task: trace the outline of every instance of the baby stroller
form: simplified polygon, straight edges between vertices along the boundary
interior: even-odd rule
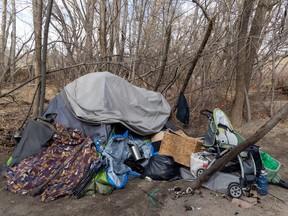
[[[212,111],[206,110],[201,110],[200,113],[208,118],[209,122],[208,129],[203,141],[203,145],[207,150],[201,153],[200,157],[207,162],[206,167],[198,169],[195,176],[201,175],[205,170],[212,166],[215,161],[227,153],[234,147],[245,140],[241,135],[234,130],[232,125],[229,119],[221,109],[217,108]],[[222,193],[225,188],[227,194],[234,198],[238,198],[241,197],[243,193],[247,196],[252,188],[256,188],[256,167],[255,163],[254,158],[251,151],[248,149],[239,154],[231,161],[224,166],[213,180],[213,187],[223,188]],[[216,181],[218,185],[214,186]]]

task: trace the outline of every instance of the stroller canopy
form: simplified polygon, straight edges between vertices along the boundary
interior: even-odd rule
[[[226,127],[230,129],[232,131],[233,131],[233,127],[229,119],[225,113],[220,109],[219,108],[216,108],[213,110],[213,114],[216,127],[217,125],[221,125]]]
[[[229,119],[225,113],[220,109],[216,108],[212,111],[214,112],[208,111],[206,115],[210,121],[210,123],[207,132],[205,136],[203,145],[207,147],[211,147],[217,144],[222,148],[230,148],[234,146],[235,146],[244,141],[244,138],[234,130],[232,125]]]

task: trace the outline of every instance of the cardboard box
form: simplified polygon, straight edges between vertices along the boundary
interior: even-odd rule
[[[151,137],[151,142],[153,142],[162,141],[164,136],[164,131],[161,131]]]
[[[167,131],[169,132],[164,132],[164,136],[160,147],[159,154],[172,156],[176,162],[187,167],[190,167],[190,159],[191,153],[195,153],[201,151],[202,143],[202,141],[192,137],[187,136],[183,131]]]

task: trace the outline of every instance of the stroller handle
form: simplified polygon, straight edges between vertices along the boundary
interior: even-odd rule
[[[213,118],[213,112],[209,110],[205,109],[204,110],[200,110],[200,114],[204,115],[205,116],[209,119]]]

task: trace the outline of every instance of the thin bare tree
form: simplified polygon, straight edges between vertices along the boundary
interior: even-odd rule
[[[35,42],[34,63],[34,73],[37,77],[41,75],[41,63],[42,39],[42,21],[43,1],[41,0],[32,0],[33,16],[34,33],[35,37]],[[32,114],[34,118],[38,117],[39,113],[40,97],[40,78],[35,80],[35,100],[33,106]]]
[[[203,6],[198,3],[198,1],[194,0],[193,0],[202,10],[209,23],[207,28],[203,39],[193,59],[190,64],[190,66],[186,75],[184,81],[181,85],[179,92],[179,94],[184,94],[190,80],[195,68],[198,61],[201,56],[206,45],[213,29],[213,28],[217,15],[211,18],[210,17],[207,13]],[[172,110],[174,113],[176,110],[176,104],[175,104]]]
[[[132,82],[133,84],[135,81],[136,71],[140,70],[139,69],[140,63],[140,58],[139,54],[140,44],[142,36],[143,27],[144,17],[147,5],[147,0],[141,0],[139,8],[138,7],[138,3],[134,2],[134,4],[137,4],[138,11],[137,12],[137,17],[138,23],[136,32],[137,36],[133,39],[136,39],[135,48],[132,59],[132,67],[131,69],[129,78]]]
[[[100,0],[100,27],[99,31],[100,45],[100,58],[104,61],[106,61],[107,57],[107,40],[106,36],[107,32],[106,23],[106,1],[104,0]]]
[[[7,38],[6,35],[6,31],[7,13],[7,0],[2,0],[2,15],[1,24],[0,41],[0,83],[4,77],[5,71],[5,54]]]
[[[162,32],[164,40],[163,41],[161,57],[160,66],[158,77],[155,84],[154,89],[156,91],[157,91],[161,83],[162,78],[163,80],[164,71],[165,73],[165,68],[167,64],[169,50],[171,39],[172,30],[172,26],[175,16],[175,12],[177,7],[178,1],[175,1],[170,0],[166,9],[167,19],[166,17],[162,18],[167,20],[168,21],[163,20],[162,24],[163,26],[163,32]],[[171,16],[170,14],[171,11]],[[173,4],[174,1],[174,5]]]
[[[52,10],[54,0],[49,0],[47,4],[46,18],[44,28],[43,43],[41,61],[41,86],[40,91],[41,89],[40,96],[39,112],[41,115],[44,109],[45,96],[46,90],[46,81],[47,63],[47,55],[48,37],[50,21]]]
[[[12,12],[11,16],[12,18],[12,27],[11,38],[10,55],[10,61],[9,63],[10,67],[10,72],[12,77],[16,70],[16,7],[15,0],[11,0],[11,4]]]

